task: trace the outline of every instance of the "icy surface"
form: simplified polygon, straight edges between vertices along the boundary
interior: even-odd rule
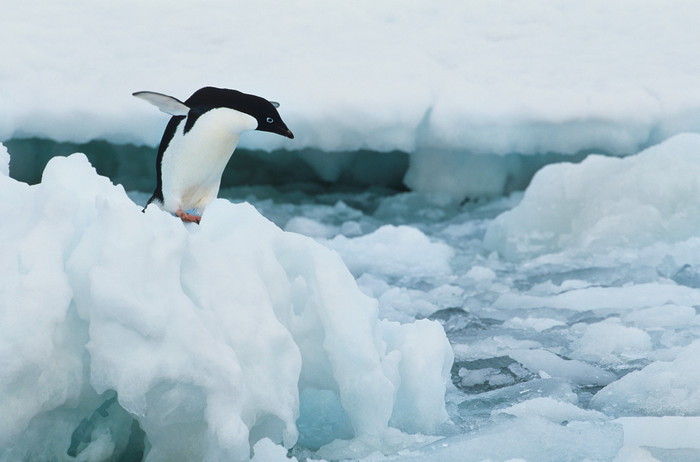
[[[698,385],[692,363],[697,357],[697,340],[700,333],[698,240],[693,231],[700,136],[684,135],[622,160],[593,157],[581,163],[548,167],[567,171],[565,185],[578,186],[578,196],[532,193],[548,187],[539,174],[525,195],[457,206],[452,201],[409,193],[386,196],[367,193],[352,195],[318,192],[292,199],[261,189],[238,189],[227,191],[233,197],[247,197],[276,222],[293,224],[298,231],[313,234],[328,245],[353,242],[359,245],[340,250],[363,291],[379,299],[380,316],[400,320],[427,317],[443,323],[456,355],[451,377],[455,387],[447,395],[448,410],[456,428],[431,445],[398,454],[369,456],[366,461],[402,460],[439,461],[525,460],[530,461],[593,460],[694,461],[700,452],[686,436],[693,432],[674,433],[675,425],[685,425],[670,418],[687,418],[688,428],[694,428]],[[538,234],[513,217],[530,217],[535,225],[540,213],[547,213],[565,223],[582,222],[587,209],[594,218],[578,229],[578,240],[570,239],[568,228],[549,227],[549,242],[557,243],[534,250],[528,246],[513,246],[499,254],[490,233],[501,227],[523,240]],[[406,249],[387,252],[377,247],[379,231],[393,230],[396,241],[407,227],[420,231],[426,268],[420,272]],[[605,206],[623,200],[631,208],[650,203],[660,211],[643,221],[626,223],[624,239],[612,229],[600,234],[595,222],[616,219],[621,206]],[[430,269],[440,243],[450,247],[449,272],[438,275]],[[619,182],[620,189],[601,193],[601,182]],[[370,249],[383,257],[372,260],[361,256]],[[663,226],[676,213],[680,226]],[[588,166],[596,161],[605,164],[593,174]],[[643,231],[657,226],[651,239]],[[636,184],[628,171],[642,176]],[[657,415],[667,421],[645,420]],[[595,235],[595,246],[586,240]]]
[[[135,2],[44,2],[33,0],[5,5],[0,23],[0,84],[0,140],[34,137],[13,164],[0,143],[0,429],[0,461],[120,460],[288,460],[543,461],[690,462],[699,460],[700,377],[697,366],[700,344],[700,62],[697,58],[700,12],[695,1],[481,2],[347,2]],[[227,184],[271,185],[229,188],[207,211],[201,226],[187,226],[154,208],[139,212],[153,187],[153,159],[167,117],[130,96],[136,90],[155,90],[184,99],[203,85],[230,87],[280,101],[282,115],[297,137],[292,141],[262,133],[245,134],[235,160],[246,158]],[[80,154],[42,166],[57,147],[40,138],[83,143],[95,167],[132,189],[129,193],[96,174]],[[349,192],[317,185],[279,185],[282,180],[317,181],[410,188],[411,193],[372,188]],[[34,177],[32,186],[7,178],[7,173]]]
[[[9,154],[5,146],[0,143],[0,174],[7,176],[9,175],[9,165],[10,159]]]
[[[700,404],[697,359],[700,354],[700,241],[693,231],[700,135],[681,135],[626,159],[592,157],[580,163],[549,166],[523,194],[460,205],[443,194],[394,193],[375,189],[347,192],[307,184],[284,190],[270,186],[228,188],[206,212],[200,226],[183,224],[154,207],[143,213],[119,188],[95,173],[81,155],[51,161],[40,184],[32,187],[0,175],[5,220],[2,226],[0,341],[0,460],[71,460],[69,450],[83,460],[128,454],[135,460],[190,460],[192,454],[260,460],[463,461],[697,461],[700,455],[696,437]],[[622,210],[657,210],[609,228],[598,223],[615,222]],[[550,171],[562,172],[575,193],[563,198]],[[128,196],[142,205],[150,194],[134,190]],[[558,225],[537,227],[542,218]]]
[[[14,44],[1,49],[0,139],[34,136],[70,141],[104,140],[156,145],[166,121],[164,115],[130,96],[137,90],[159,91],[184,99],[203,85],[232,87],[281,102],[281,113],[296,136],[294,141],[259,133],[242,137],[242,148],[338,151],[338,155],[309,158],[310,165],[323,178],[332,182],[355,164],[366,177],[382,171],[380,160],[355,163],[357,150],[410,152],[411,156],[406,182],[413,190],[447,192],[458,200],[470,196],[498,196],[514,181],[522,181],[521,161],[536,154],[600,151],[627,155],[682,131],[698,131],[700,116],[700,64],[696,58],[700,11],[693,1],[642,2],[597,0],[572,4],[540,0],[526,4],[505,0],[482,3],[422,0],[398,7],[394,2],[369,0],[333,5],[317,0],[302,3],[203,1],[170,3],[123,0],[97,3],[84,0],[54,3],[32,0],[6,7],[0,20],[0,42]]]
[[[51,160],[39,185],[30,186],[2,176],[2,215],[15,217],[1,227],[3,285],[0,294],[0,459],[35,460],[38,450],[62,459],[80,454],[90,460],[132,451],[138,439],[149,460],[248,460],[250,445],[266,437],[289,448],[300,439],[330,446],[322,450],[336,458],[344,454],[361,456],[384,448],[385,439],[398,449],[414,441],[407,433],[435,433],[447,419],[444,396],[453,354],[439,322],[424,320],[402,325],[377,319],[377,302],[362,293],[338,255],[308,237],[281,231],[249,205],[218,200],[209,207],[203,226],[189,226],[153,207],[142,213],[119,186],[96,174],[82,154]],[[64,431],[36,445],[40,427],[66,423]],[[344,427],[319,429],[318,422],[326,411]]]
[[[565,250],[579,249],[585,252],[602,252],[621,247],[637,248],[662,243],[674,243],[695,237],[700,224],[700,135],[682,134],[632,157],[620,159],[591,155],[580,164],[556,164],[544,168],[537,173],[519,205],[501,216],[489,227],[485,239],[486,246],[509,258],[528,257]]]
[[[600,391],[593,400],[592,404],[596,407],[614,415],[635,415],[639,414],[655,416],[674,415],[687,415],[691,416],[700,414],[700,375],[694,366],[700,353],[700,341],[696,341],[684,348],[678,353],[676,358],[670,361],[657,361],[640,370],[631,373]]]

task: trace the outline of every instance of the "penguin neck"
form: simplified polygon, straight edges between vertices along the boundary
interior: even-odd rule
[[[183,135],[187,137],[191,135],[194,138],[202,138],[206,137],[219,143],[230,145],[233,151],[243,132],[256,129],[258,124],[255,118],[242,112],[228,108],[216,108],[207,111],[198,117],[193,127]]]

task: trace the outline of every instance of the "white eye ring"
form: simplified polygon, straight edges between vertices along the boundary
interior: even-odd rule
[[[269,117],[265,120],[269,123],[273,123],[273,119],[270,117]]]

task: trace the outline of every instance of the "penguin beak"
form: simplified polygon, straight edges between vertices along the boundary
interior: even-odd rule
[[[288,129],[287,128],[286,132],[282,133],[282,135],[288,138],[293,139],[294,139],[294,136],[292,132]]]

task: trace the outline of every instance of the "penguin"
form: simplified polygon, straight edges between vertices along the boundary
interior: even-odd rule
[[[205,87],[196,91],[184,102],[164,94],[148,91],[134,92],[134,96],[153,104],[163,112],[172,115],[166,127],[159,146],[156,162],[156,188],[146,207],[152,203],[180,218],[184,222],[199,223],[204,209],[217,196],[223,172],[236,147],[242,133],[251,130],[272,132],[293,140],[294,136],[277,111],[279,104],[257,96],[230,89],[210,87]]]

